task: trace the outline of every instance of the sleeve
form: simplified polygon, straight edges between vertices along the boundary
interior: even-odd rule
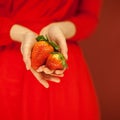
[[[102,2],[101,0],[82,0],[82,1],[79,6],[77,11],[76,15],[75,15],[69,19],[69,20],[73,22],[76,28],[76,32],[75,35],[69,40],[81,40],[86,38],[90,36],[94,31],[99,21],[99,15]]]
[[[9,34],[10,29],[14,23],[13,20],[9,19],[11,18],[4,17],[0,17],[0,46],[2,46],[10,44],[12,41],[10,38],[10,32]]]

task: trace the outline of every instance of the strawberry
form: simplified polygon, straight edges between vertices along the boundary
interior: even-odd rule
[[[59,48],[56,44],[51,41],[50,41],[46,38],[43,36],[38,36],[36,39],[37,41],[34,46],[32,50],[31,57],[31,66],[34,67],[32,68],[36,70],[38,67],[44,64],[45,64],[46,60],[48,57],[50,53],[54,51],[54,48],[56,50],[60,49]]]
[[[49,69],[54,70],[61,70],[67,67],[66,61],[62,53],[58,52],[52,52],[49,56],[46,62],[46,65]]]

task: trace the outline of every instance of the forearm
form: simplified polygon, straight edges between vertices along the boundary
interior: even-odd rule
[[[15,25],[12,26],[10,30],[10,36],[13,41],[22,42],[26,34],[30,34],[35,36],[37,34],[35,33],[29,29],[23,26],[15,24]]]

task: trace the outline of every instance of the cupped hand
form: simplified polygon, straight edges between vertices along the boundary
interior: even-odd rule
[[[48,25],[41,30],[40,35],[43,35],[48,37],[48,39],[49,39],[56,43],[60,46],[60,50],[63,55],[64,55],[65,59],[68,59],[68,53],[67,55],[68,50],[67,46],[66,39],[62,31],[58,25],[56,24],[58,23],[52,23]]]
[[[58,25],[57,23],[52,23],[50,24],[45,27],[40,31],[40,35],[43,35],[48,37],[48,39],[54,42],[59,45],[60,49],[60,51],[64,56],[67,61],[68,57],[68,50],[67,46],[66,39],[62,31]],[[62,70],[51,70],[48,68],[44,66],[45,67],[40,66],[37,70],[39,72],[43,71],[44,72],[47,74],[49,74],[53,76],[59,76],[57,77],[62,76],[63,76],[63,74],[65,70],[66,69]]]
[[[27,70],[30,70],[34,76],[44,87],[48,88],[49,86],[48,81],[52,81],[57,83],[61,81],[60,80],[58,77],[47,74],[44,72],[43,71],[39,72],[35,71],[31,66],[31,52],[34,45],[36,41],[35,37],[36,39],[36,34],[30,32],[25,34],[21,44],[21,52],[23,56],[23,60],[26,66]]]
[[[34,33],[30,32],[29,32],[25,34],[23,39],[21,43],[21,52],[23,56],[23,60],[26,66],[26,69],[29,70],[30,70],[31,66],[31,52],[34,45],[36,41],[36,39],[35,41],[36,35]]]

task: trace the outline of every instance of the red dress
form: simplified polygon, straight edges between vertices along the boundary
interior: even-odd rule
[[[0,120],[99,120],[99,111],[98,106],[97,99],[91,78],[90,76],[85,62],[80,48],[77,43],[78,40],[84,39],[90,35],[96,27],[98,22],[98,18],[100,6],[100,0],[0,0]],[[67,41],[69,51],[68,55],[69,55],[68,63],[69,69],[66,70],[65,75],[61,80],[60,84],[49,82],[50,86],[48,89],[44,88],[33,76],[30,71],[27,71],[23,62],[21,53],[20,52],[20,44],[11,40],[9,34],[10,27],[14,24],[20,24],[29,28],[38,33],[44,26],[52,22],[63,21],[65,20],[70,20],[76,25],[77,31],[75,36]]]

